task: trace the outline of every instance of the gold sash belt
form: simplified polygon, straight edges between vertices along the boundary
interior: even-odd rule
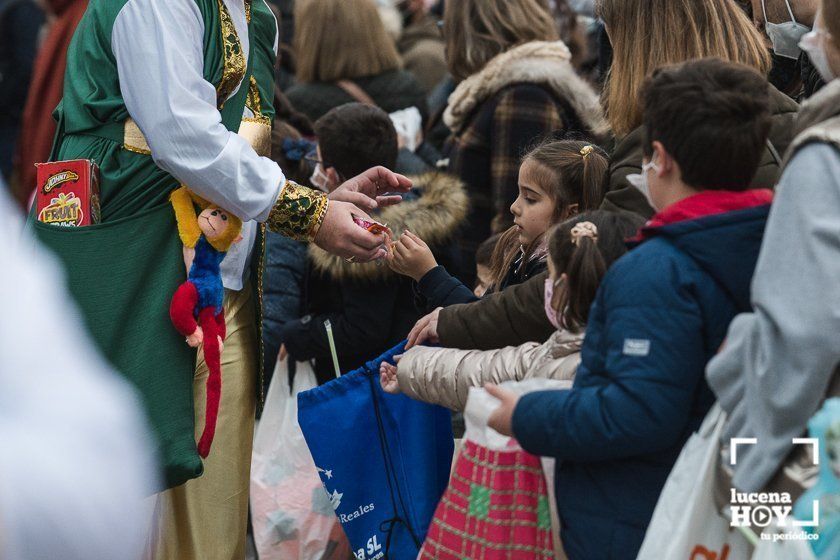
[[[268,118],[243,118],[237,133],[249,143],[258,155],[266,157],[271,156],[271,125]],[[123,147],[129,151],[145,155],[151,155],[150,147],[144,135],[134,120],[130,118],[125,121]]]

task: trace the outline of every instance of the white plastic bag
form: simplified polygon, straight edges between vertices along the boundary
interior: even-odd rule
[[[708,414],[699,430],[689,438],[668,478],[658,501],[637,560],[681,560],[706,559],[749,560],[752,554],[752,546],[738,530],[730,527],[730,521],[717,510],[714,498],[714,483],[719,451],[719,441],[727,416],[716,404]]]
[[[308,362],[297,363],[293,391],[289,388],[287,360],[278,362],[266,397],[264,411],[256,430],[252,460],[250,494],[255,543],[260,560],[346,560],[351,555],[347,541],[302,435],[297,418],[297,393],[316,387],[316,376]]]
[[[470,387],[464,412],[465,428],[464,439],[468,439],[484,447],[495,450],[510,449],[519,449],[518,443],[511,443],[511,438],[500,434],[488,426],[489,417],[499,404],[499,400],[492,396],[482,387]],[[559,390],[571,388],[572,382],[568,380],[556,380],[541,378],[534,378],[522,381],[504,381],[500,386],[521,395],[533,392],[547,390]]]
[[[411,107],[388,114],[396,130],[402,146],[406,147],[410,151],[414,153],[422,142],[422,118],[420,112],[417,107]]]

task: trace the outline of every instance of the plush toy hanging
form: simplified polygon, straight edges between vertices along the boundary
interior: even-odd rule
[[[188,271],[188,278],[174,293],[170,307],[170,317],[176,329],[184,336],[191,347],[203,346],[204,355],[208,370],[205,425],[198,446],[198,453],[203,459],[208,456],[215,432],[218,415],[221,392],[221,353],[226,332],[223,304],[224,291],[221,278],[220,265],[230,246],[241,239],[242,224],[240,219],[194,194],[185,187],[180,187],[169,196],[175,212],[180,237],[185,247],[185,261]],[[200,208],[200,213],[196,215],[196,205]]]

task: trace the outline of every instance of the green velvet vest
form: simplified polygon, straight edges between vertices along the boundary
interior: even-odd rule
[[[114,366],[137,388],[157,438],[166,486],[173,487],[199,475],[203,472],[194,437],[193,382],[196,356],[170,323],[168,312],[171,296],[185,277],[181,245],[168,195],[180,185],[176,179],[155,165],[150,156],[130,151],[123,146],[124,122],[130,118],[121,95],[116,63],[111,47],[111,33],[117,14],[131,0],[92,0],[68,49],[64,96],[55,114],[59,126],[50,160],[93,159],[100,167],[101,224],[78,228],[62,228],[34,222],[32,227],[40,240],[57,254],[65,265],[68,285],[98,346]],[[250,6],[248,67],[236,95],[219,103],[223,125],[231,131],[238,131],[248,96],[251,75],[255,78],[262,102],[262,116],[273,118],[275,18],[263,1],[257,0]],[[230,73],[231,49],[241,48],[221,0],[195,0],[204,18],[204,77],[222,92],[226,86],[225,69]]]

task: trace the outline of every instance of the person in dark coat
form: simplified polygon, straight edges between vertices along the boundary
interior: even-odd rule
[[[803,34],[813,28],[819,5],[819,0],[741,0],[742,5],[758,30],[767,35],[768,44],[772,46],[773,68],[769,76],[769,81],[780,90],[800,102],[809,98],[826,84],[815,69],[807,53],[801,50],[798,45]],[[768,33],[768,27],[772,24],[785,26],[776,30],[771,38]]]
[[[642,165],[643,147],[642,113],[638,95],[641,84],[655,68],[668,64],[714,56],[750,66],[766,76],[771,68],[771,58],[764,35],[757,29],[739,6],[730,0],[705,0],[701,2],[673,2],[669,0],[602,0],[598,5],[599,15],[604,21],[613,50],[613,61],[609,78],[605,86],[602,100],[609,108],[609,120],[617,140],[612,156],[608,191],[602,209],[631,211],[649,219],[654,211],[639,190],[627,181],[627,176],[639,173]],[[773,188],[779,179],[783,155],[793,139],[793,127],[798,104],[768,83],[771,99],[772,127],[756,173],[751,182],[753,188]],[[716,37],[715,41],[700,40],[705,37]],[[698,37],[686,30],[696,29]]]
[[[273,375],[282,342],[281,329],[286,322],[298,319],[302,316],[302,298],[306,267],[307,244],[267,230],[265,236],[265,267],[263,275],[262,320],[263,370],[263,390],[267,391]],[[306,157],[315,147],[315,143],[304,137],[314,135],[311,122],[292,108],[282,94],[277,93],[274,103],[277,113],[272,132],[272,157],[284,170],[288,178],[300,184],[307,184],[312,171],[305,161]]]
[[[553,332],[553,327],[542,312],[543,308],[544,284],[548,273],[544,272],[523,283],[509,288],[501,292],[490,294],[473,303],[455,305],[443,308],[437,314],[434,332],[429,334],[434,341],[444,347],[483,350],[520,345],[526,342],[545,342]]]
[[[424,89],[412,74],[400,68],[401,62],[393,40],[387,33],[374,3],[367,0],[310,0],[306,2],[298,2],[295,8],[295,23],[296,83],[285,92],[294,107],[315,121],[335,107],[352,102],[361,102],[379,106],[388,113],[414,107],[418,109],[425,120],[427,109]]]
[[[465,0],[446,4],[444,29],[450,73],[457,83],[442,118],[453,133],[444,146],[443,156],[448,160],[448,170],[467,184],[471,200],[471,209],[467,226],[459,242],[465,272],[474,270],[474,256],[478,245],[492,234],[501,232],[511,226],[513,220],[508,210],[518,195],[517,182],[520,160],[529,149],[547,137],[563,138],[570,132],[576,132],[596,141],[608,133],[608,127],[596,93],[575,71],[569,47],[560,40],[555,19],[540,0]],[[470,274],[461,279],[471,286],[474,277]]]
[[[397,5],[403,18],[403,30],[397,42],[397,47],[402,57],[405,69],[414,75],[428,95],[447,75],[445,48],[440,30],[437,25],[437,17],[430,14],[425,0],[407,0]]]
[[[0,108],[0,172],[8,178],[11,172],[23,112],[27,99],[34,64],[36,57],[39,31],[45,20],[44,10],[33,0],[0,0]]]
[[[314,369],[319,383],[325,383],[336,376],[324,322],[330,320],[341,373],[357,368],[403,339],[421,314],[415,305],[411,280],[392,272],[385,263],[354,264],[310,245],[303,301],[305,315],[301,319],[284,323],[280,330],[280,337],[290,358],[296,361],[314,360]],[[394,166],[398,152],[396,130],[384,110],[354,102],[332,110],[314,125],[319,142],[313,182],[328,191],[339,185],[344,177],[352,177],[361,169],[379,165]],[[467,203],[465,189],[458,180],[441,173],[434,173],[412,178],[414,189],[399,205],[387,207],[371,214],[374,219],[386,225],[397,235],[408,229],[425,236],[433,247],[443,247],[450,243],[466,213]]]
[[[699,426],[715,399],[704,378],[705,365],[721,346],[729,323],[737,313],[750,309],[750,285],[772,199],[772,190],[747,188],[757,168],[771,124],[769,96],[764,77],[753,70],[717,59],[705,59],[659,70],[643,86],[646,165],[643,171],[651,202],[660,212],[642,229],[632,248],[605,276],[590,312],[581,363],[572,390],[532,393],[521,398],[493,385],[488,389],[503,402],[490,418],[490,427],[515,436],[526,451],[557,458],[556,493],[564,547],[570,560],[635,558],[663,486],[686,440]]]
[[[21,118],[14,166],[12,186],[15,197],[21,208],[27,208],[36,186],[36,163],[48,161],[56,130],[56,123],[52,116],[53,111],[62,99],[68,49],[77,27],[88,6],[88,0],[48,0],[43,3],[49,15],[49,23],[45,30],[32,70],[32,80],[27,83],[28,91]],[[33,41],[38,34],[34,33],[30,36],[23,34]]]

